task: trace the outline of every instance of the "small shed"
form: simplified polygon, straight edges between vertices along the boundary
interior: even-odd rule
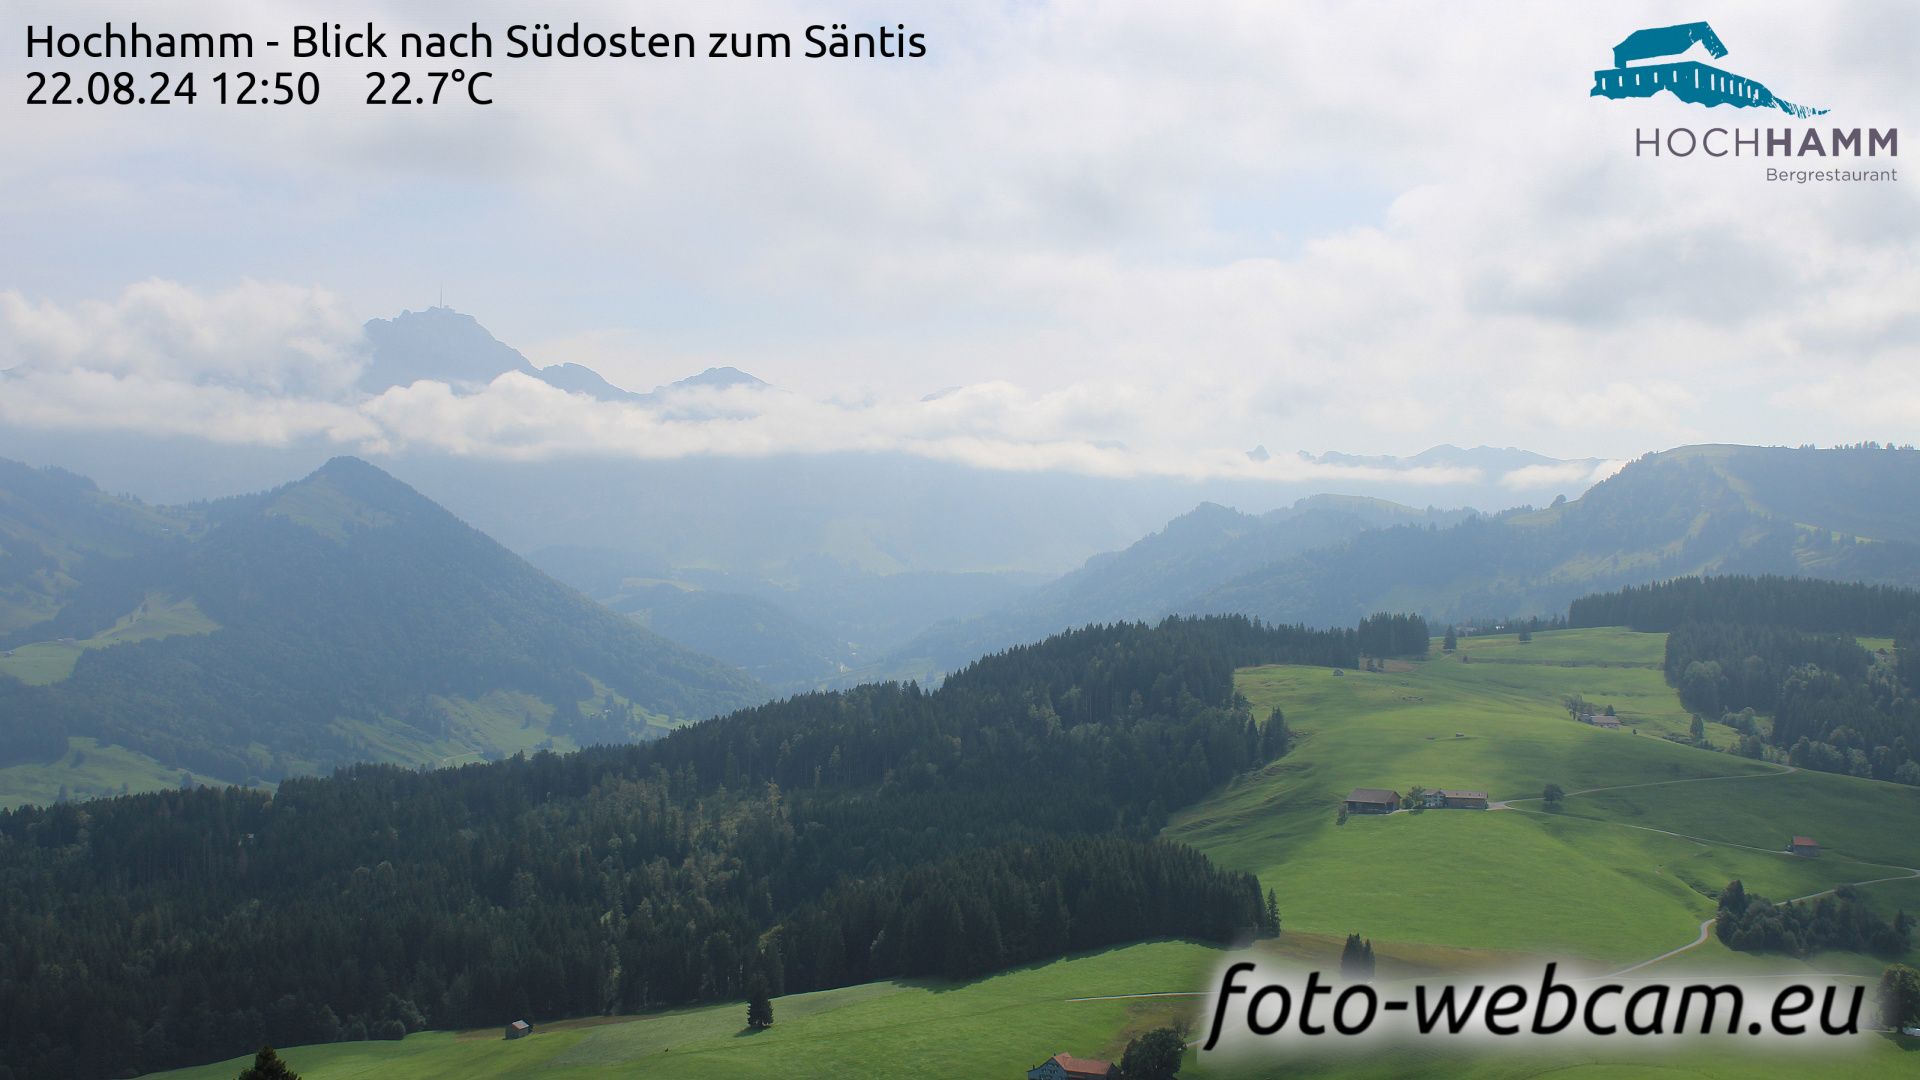
[[[1354,788],[1345,799],[1345,808],[1348,813],[1361,813],[1384,814],[1398,810],[1400,806],[1400,797],[1397,792],[1385,789]]]
[[[505,1027],[504,1037],[508,1040],[519,1039],[532,1033],[533,1027],[527,1020],[514,1020]]]
[[[1790,852],[1796,855],[1806,857],[1818,857],[1820,850],[1818,843],[1812,838],[1804,836],[1793,836],[1789,846]]]
[[[1119,1075],[1117,1067],[1106,1060],[1078,1058],[1064,1052],[1059,1053],[1028,1072],[1029,1080],[1111,1080]]]

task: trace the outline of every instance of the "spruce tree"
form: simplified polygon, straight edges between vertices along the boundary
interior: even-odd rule
[[[252,1065],[238,1074],[237,1080],[300,1080],[299,1076],[288,1067],[271,1046],[263,1046],[258,1052]]]
[[[763,976],[756,974],[749,981],[749,1003],[747,1021],[748,1027],[754,1030],[762,1030],[773,1025],[773,1014],[767,981]]]

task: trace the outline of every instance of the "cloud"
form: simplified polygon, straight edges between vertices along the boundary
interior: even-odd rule
[[[206,295],[172,281],[150,280],[130,286],[114,299],[63,306],[47,301],[33,301],[16,291],[0,292],[0,360],[17,375],[69,372],[105,375],[149,384],[188,383],[281,396],[334,395],[350,386],[361,365],[359,326],[330,294],[320,290],[251,281]]]
[[[1629,462],[1622,460],[1610,460],[1597,463],[1571,462],[1523,466],[1503,474],[1499,481],[1502,486],[1517,492],[1559,490],[1584,490],[1614,475]]]
[[[1911,360],[1920,210],[1902,185],[1768,185],[1761,162],[1635,158],[1635,127],[1749,120],[1670,102],[1589,100],[1587,78],[1628,29],[1672,20],[1662,5],[1367,5],[1221,0],[1190,6],[1058,0],[1012,5],[919,6],[908,18],[933,46],[924,63],[499,63],[496,107],[380,110],[360,104],[361,64],[318,64],[327,89],[321,106],[255,117],[226,110],[23,112],[0,229],[46,268],[67,311],[131,276],[166,274],[216,296],[237,277],[325,282],[361,315],[415,306],[437,286],[541,362],[580,361],[638,389],[728,363],[790,388],[797,398],[727,433],[737,446],[912,443],[919,452],[1084,469],[1214,470],[1254,443],[1408,453],[1435,443],[1522,445],[1566,457],[1623,457],[1696,439],[1788,443],[1888,436],[1847,430],[1848,416],[1902,418],[1866,378],[1835,378],[1810,412],[1779,395],[1812,370],[1895,372]],[[1714,19],[1740,70],[1861,124],[1896,124],[1920,96],[1920,78],[1886,32],[1863,40],[1861,26],[1913,26],[1916,16],[1898,2],[1808,6],[1773,0]],[[352,409],[386,438],[541,453],[597,438],[627,454],[632,429],[674,447],[691,437],[638,418],[578,416],[502,386],[475,401],[409,400]],[[800,28],[819,14],[807,3],[651,4],[649,29]],[[195,379],[323,399],[330,366],[264,358]],[[448,21],[427,7],[355,1],[332,17],[417,29]],[[219,2],[198,21],[269,27],[303,18],[292,5]],[[107,6],[27,0],[24,22],[105,18]],[[631,4],[582,0],[567,11],[590,27],[635,22]],[[497,30],[525,12],[483,2],[461,13]],[[536,431],[497,413],[514,407],[582,431]],[[940,410],[909,407],[931,387],[970,388]],[[847,19],[897,15],[858,4]]]
[[[568,393],[515,370],[473,390],[425,379],[369,396],[352,387],[367,348],[326,293],[257,282],[205,296],[177,283],[150,280],[111,300],[67,305],[0,293],[0,363],[6,364],[0,423],[40,429],[191,435],[226,444],[278,446],[315,439],[355,452],[388,453],[420,449],[494,459],[539,460],[585,456],[656,460],[698,456],[756,457],[845,452],[898,453],[1000,471],[1363,483],[1388,480],[1444,488],[1481,482],[1479,470],[1316,463],[1290,454],[1252,461],[1233,432],[1186,423],[1193,414],[1234,411],[1231,391],[1196,384],[1171,388],[1112,379],[1039,389],[997,379],[921,396],[876,393],[818,396],[754,384],[678,387],[641,402],[610,402]]]

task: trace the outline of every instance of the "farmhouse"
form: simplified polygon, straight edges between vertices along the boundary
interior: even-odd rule
[[[1818,844],[1813,838],[1802,836],[1793,836],[1789,846],[1790,853],[1805,857],[1818,857],[1820,849]]]
[[[1471,809],[1489,809],[1488,795],[1484,792],[1455,789],[1438,789],[1427,793],[1426,806],[1430,808]]]
[[[1368,813],[1381,814],[1390,813],[1400,808],[1400,797],[1397,792],[1383,789],[1354,788],[1345,799],[1345,808],[1348,813]]]
[[[1028,1080],[1110,1080],[1119,1076],[1117,1068],[1110,1062],[1102,1060],[1077,1058],[1062,1051],[1027,1073]]]
[[[1618,729],[1622,727],[1621,721],[1617,717],[1601,713],[1585,713],[1580,718],[1582,722],[1598,727],[1609,729]]]
[[[530,1023],[524,1020],[515,1020],[506,1026],[504,1036],[507,1040],[522,1038],[532,1033],[532,1027]]]

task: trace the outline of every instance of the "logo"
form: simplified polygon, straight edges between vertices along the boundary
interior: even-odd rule
[[[1715,60],[1727,56],[1728,49],[1705,21],[1635,31],[1613,49],[1614,68],[1594,72],[1595,82],[1589,95],[1617,99],[1650,97],[1664,91],[1687,103],[1711,107],[1724,104],[1736,107],[1776,108],[1799,119],[1825,114],[1828,110],[1795,104],[1778,98],[1766,86],[1757,81],[1696,60],[1677,59],[1698,44]]]

